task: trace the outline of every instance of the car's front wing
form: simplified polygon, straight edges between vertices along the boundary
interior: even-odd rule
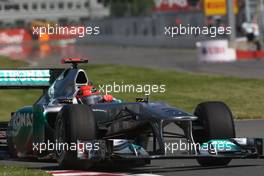
[[[258,138],[234,138],[230,139],[219,139],[211,140],[199,146],[199,148],[196,148],[197,154],[193,150],[191,151],[183,152],[183,154],[168,155],[153,154],[142,147],[135,144],[131,141],[120,139],[104,140],[82,141],[77,141],[83,146],[80,151],[79,149],[77,154],[79,159],[98,160],[137,160],[146,159],[150,160],[165,159],[186,159],[209,158],[219,158],[242,159],[264,159],[263,152],[264,154],[264,147],[263,143],[264,139]],[[84,146],[88,144],[90,145],[94,145],[94,143],[98,143],[98,147],[97,150],[90,149],[86,150]],[[207,148],[206,149],[206,145],[211,146]]]

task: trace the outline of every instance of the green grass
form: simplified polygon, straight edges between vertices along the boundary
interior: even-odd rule
[[[13,166],[4,166],[0,165],[0,176],[51,176],[43,171],[32,169],[27,169],[23,167]]]
[[[93,81],[95,85],[110,84],[114,82],[121,84],[158,84],[156,85],[165,84],[166,86],[166,93],[154,93],[150,95],[150,100],[161,100],[175,106],[190,112],[192,112],[199,102],[217,100],[226,102],[232,110],[236,118],[240,119],[251,118],[264,118],[264,110],[263,106],[264,102],[264,97],[261,96],[264,94],[264,80],[238,78],[221,76],[216,76],[201,74],[185,73],[173,71],[134,67],[117,65],[89,65],[84,67],[88,74],[89,79]],[[10,116],[10,112],[14,111],[18,108],[27,105],[33,104],[35,100],[39,97],[41,91],[23,90],[0,90],[0,95],[1,99],[0,104],[0,120],[8,120]],[[142,97],[144,94],[128,93],[119,93],[113,95],[116,97],[128,101],[134,101],[136,97]],[[6,59],[0,58],[0,65],[4,64],[11,66],[13,61],[10,62]],[[25,63],[18,63],[15,64],[25,66]]]
[[[7,57],[3,56],[0,56],[0,67],[1,69],[6,68],[17,68],[26,67],[28,64],[26,62],[17,60],[11,60]]]
[[[10,117],[10,113],[16,111],[18,107],[19,108],[23,107],[25,105],[29,105],[33,104],[36,99],[37,101],[38,96],[39,96],[41,91],[37,90],[6,90],[0,89],[0,99],[1,97],[0,104],[0,121],[6,121],[11,118]],[[20,68],[28,66],[26,62],[14,60],[10,60],[10,59],[6,57],[0,56],[0,69]]]

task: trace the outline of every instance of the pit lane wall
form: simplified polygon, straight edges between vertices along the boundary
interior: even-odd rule
[[[80,38],[76,41],[80,43],[103,44],[132,45],[147,46],[167,47],[180,48],[195,48],[197,42],[206,40],[217,39],[222,39],[228,36],[218,36],[214,38],[206,35],[183,35],[171,37],[165,35],[165,27],[170,26],[177,26],[180,24],[187,26],[187,25],[203,27],[205,19],[203,12],[196,12],[188,13],[184,12],[161,14],[153,14],[152,16],[138,17],[129,17],[119,18],[111,19],[113,18],[106,19],[86,21],[85,26],[100,26],[100,35],[94,36],[87,36],[83,38]]]

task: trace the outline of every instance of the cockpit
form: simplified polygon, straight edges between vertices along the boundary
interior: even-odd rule
[[[103,95],[93,87],[87,76],[86,72],[82,69],[77,68],[74,64],[72,68],[66,69],[54,82],[50,87],[46,93],[44,100],[47,104],[52,105],[61,104],[65,100],[72,100],[73,103],[93,105],[94,104],[100,103],[120,101],[113,98],[112,95]],[[67,62],[77,64],[75,63],[80,61],[79,60],[75,61],[71,60],[67,61],[66,59]],[[86,94],[80,94],[80,92],[86,92]],[[79,62],[83,62],[85,61],[81,61]]]
[[[72,98],[82,85],[83,86],[88,85],[88,78],[84,70],[80,69],[67,69],[62,73],[50,87],[48,91],[48,95],[50,99],[56,99],[62,97]]]

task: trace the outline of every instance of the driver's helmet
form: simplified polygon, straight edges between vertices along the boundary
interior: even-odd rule
[[[102,96],[101,97],[100,93],[94,86],[90,85],[84,85],[86,86],[81,86],[78,91],[76,96],[77,100],[81,101],[83,104],[87,104],[90,105],[98,103],[100,100],[101,102]]]

